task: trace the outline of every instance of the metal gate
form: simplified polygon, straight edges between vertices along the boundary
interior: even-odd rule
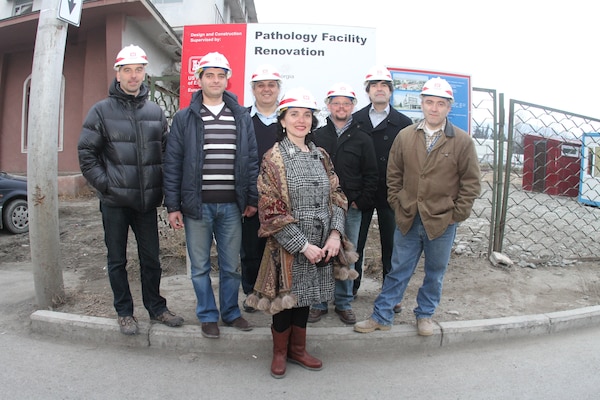
[[[472,135],[478,149],[482,174],[482,194],[475,202],[472,216],[460,226],[457,235],[457,248],[476,256],[488,256],[493,251],[501,252],[521,263],[544,263],[563,265],[579,260],[600,260],[600,208],[582,204],[575,195],[550,195],[548,185],[559,188],[559,192],[577,193],[572,182],[580,182],[573,167],[580,164],[582,154],[576,150],[584,133],[600,132],[600,120],[593,118],[543,106],[510,99],[506,129],[503,94],[497,94],[495,90],[474,88],[472,95]],[[525,145],[528,136],[533,137],[532,146]],[[530,179],[533,185],[524,185],[524,178]],[[548,141],[556,142],[555,149],[550,148]]]

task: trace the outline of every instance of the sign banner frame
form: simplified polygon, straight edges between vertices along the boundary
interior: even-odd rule
[[[254,101],[250,85],[251,75],[260,64],[272,64],[282,75],[282,95],[288,89],[296,87],[305,87],[316,97],[321,113],[326,112],[324,101],[327,92],[332,85],[338,82],[344,82],[352,86],[359,100],[355,110],[369,103],[363,84],[365,75],[370,68],[376,64],[376,51],[375,28],[349,26],[297,24],[269,24],[252,23],[248,24],[217,24],[184,26],[181,76],[180,107],[188,106],[194,92],[199,90],[193,73],[201,57],[210,52],[220,52],[226,56],[232,68],[232,75],[227,89],[237,95],[240,103],[249,107]]]

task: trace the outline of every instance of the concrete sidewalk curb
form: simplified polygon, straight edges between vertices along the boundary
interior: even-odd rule
[[[485,341],[499,341],[513,338],[551,334],[563,331],[583,328],[600,324],[600,305],[565,311],[531,315],[467,321],[438,322],[432,337],[417,336],[415,325],[394,325],[391,331],[363,334],[354,332],[351,326],[323,328],[308,326],[308,347],[321,353],[341,351],[365,352],[386,352],[393,348],[415,347],[421,349]],[[170,328],[160,324],[139,323],[140,334],[132,336],[121,335],[115,319],[85,316],[42,310],[31,313],[31,332],[41,335],[58,338],[69,341],[83,341],[105,344],[199,352],[224,353],[259,354],[269,353],[272,349],[272,343],[270,329],[262,327],[256,328],[249,332],[242,332],[230,327],[220,326],[221,336],[218,340],[202,338],[200,325],[185,325],[179,328]]]

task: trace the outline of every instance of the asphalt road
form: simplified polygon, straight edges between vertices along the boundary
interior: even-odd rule
[[[126,347],[115,344],[96,344],[92,341],[75,343],[31,333],[29,315],[35,310],[33,285],[27,268],[0,271],[0,399],[228,399],[431,399],[580,399],[599,399],[600,374],[600,326],[509,340],[476,342],[468,345],[409,347],[398,346],[382,352],[375,336],[364,336],[364,347],[359,354],[348,351],[348,347],[333,340],[319,351],[325,367],[319,372],[305,370],[296,365],[289,365],[286,379],[274,380],[269,373],[271,352],[258,352],[250,342],[247,351],[225,354],[196,351],[178,351],[147,347]],[[379,351],[369,351],[371,345]]]
[[[68,343],[23,333],[4,332],[0,337],[0,361],[3,371],[0,375],[1,398],[12,399],[259,399],[267,398],[296,399],[513,399],[597,399],[600,383],[600,328],[589,328],[582,331],[571,331],[535,338],[439,349],[423,351],[405,351],[399,347],[386,353],[362,352],[361,356],[341,352],[332,345],[323,355],[325,368],[318,372],[305,370],[295,365],[288,365],[287,378],[276,380],[269,375],[270,354],[220,354],[166,351],[149,348],[129,348]]]

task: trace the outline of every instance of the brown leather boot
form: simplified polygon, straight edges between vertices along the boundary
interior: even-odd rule
[[[287,356],[289,361],[298,364],[303,367],[310,370],[322,370],[322,361],[312,356],[306,352],[306,328],[302,328],[294,325],[292,325],[292,334],[291,332]]]
[[[291,331],[291,327],[280,333],[280,332],[275,331],[272,326],[271,328],[273,340],[273,356],[271,368],[271,375],[275,378],[279,379],[285,377],[286,373],[286,363],[288,348],[289,339]]]

